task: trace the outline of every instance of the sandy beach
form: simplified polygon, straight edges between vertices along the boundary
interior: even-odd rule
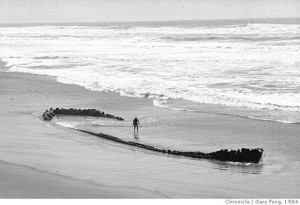
[[[152,99],[125,97],[113,92],[101,92],[91,91],[79,86],[57,83],[55,79],[50,77],[8,72],[3,63],[0,73],[0,120],[0,135],[1,139],[0,152],[0,167],[1,172],[0,197],[5,198],[299,198],[300,184],[298,179],[300,163],[299,151],[292,152],[297,154],[290,154],[290,150],[298,149],[299,143],[293,141],[300,132],[300,125],[253,120],[224,115],[213,114],[213,112],[193,113],[185,113],[153,106]],[[41,113],[51,107],[95,108],[125,118],[129,125],[137,114],[143,126],[143,119],[160,118],[162,122],[170,120],[171,126],[141,127],[139,141],[144,143],[162,147],[170,147],[181,150],[197,150],[207,152],[225,148],[233,149],[247,146],[252,148],[261,147],[265,150],[262,164],[243,166],[208,160],[195,160],[158,154],[112,143],[63,127],[51,122],[42,122]],[[126,139],[132,139],[132,127],[103,127],[91,125],[85,129],[109,134]],[[290,143],[289,149],[281,149],[281,142]],[[204,106],[204,110],[215,108]],[[230,143],[231,147],[223,146]],[[181,144],[182,136],[185,140]],[[183,126],[188,121],[188,126]],[[197,138],[199,143],[194,143]]]
[[[127,188],[110,187],[102,185],[102,186],[88,182],[73,179],[69,177],[63,176],[56,174],[52,174],[29,167],[10,164],[4,162],[0,162],[1,172],[1,189],[0,198],[4,198],[11,199],[9,198],[36,199],[100,199],[108,199],[131,198],[141,198],[141,196],[148,198],[159,198],[154,194],[148,193],[145,191]]]
[[[26,146],[26,137],[37,138],[47,135],[56,135],[62,137],[67,137],[73,134],[59,129],[52,129],[42,124],[35,119],[33,113],[41,111],[45,108],[46,109],[53,104],[56,95],[60,96],[68,93],[69,88],[74,86],[62,86],[51,79],[47,77],[34,76],[12,73],[6,73],[0,72],[1,80],[1,130],[0,132],[2,144],[1,149],[1,173],[0,198],[139,198],[143,197],[150,198],[160,198],[162,197],[151,192],[128,187],[126,188],[101,185],[85,180],[77,180],[70,176],[66,176],[40,169],[22,162],[21,156],[19,160],[17,156],[23,153],[15,153],[17,158],[18,164],[14,164],[15,160],[10,160],[9,146],[18,149],[19,146]],[[80,105],[80,99],[68,94],[69,102],[65,104],[67,98],[63,97],[58,101],[55,100],[61,106],[68,106],[74,104]],[[17,137],[14,140],[10,140],[13,136]],[[6,139],[10,141],[8,144],[5,143]],[[77,90],[76,85],[73,91]],[[26,150],[31,153],[33,150]],[[50,90],[56,93],[48,92]],[[38,84],[43,85],[41,88]],[[4,152],[9,155],[5,156]],[[37,101],[34,99],[41,99]],[[24,95],[20,94],[24,92]]]

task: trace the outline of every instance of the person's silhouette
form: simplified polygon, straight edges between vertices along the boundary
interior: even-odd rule
[[[135,130],[136,128],[138,133],[138,125],[140,125],[139,121],[136,116],[133,121],[134,132],[135,134]]]

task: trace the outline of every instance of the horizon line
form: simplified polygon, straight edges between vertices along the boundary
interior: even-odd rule
[[[273,20],[277,19],[277,20],[296,19],[300,19],[300,17],[269,17],[267,18],[238,18],[230,19],[232,18],[224,19],[218,19],[220,18],[212,19],[203,19],[183,20],[153,20],[131,21],[90,21],[65,22],[41,22],[31,23],[33,22],[27,23],[0,23],[0,25],[34,25],[53,24],[86,24],[101,23],[105,24],[112,23],[153,23],[158,22],[156,23],[171,22],[180,22],[195,21],[193,22],[200,21],[204,21],[202,22],[209,21],[235,21],[254,20]]]

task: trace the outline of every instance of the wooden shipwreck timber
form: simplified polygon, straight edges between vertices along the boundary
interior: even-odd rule
[[[159,148],[131,141],[126,141],[116,137],[109,135],[101,133],[96,133],[84,130],[76,129],[76,130],[92,135],[108,140],[113,141],[118,143],[132,146],[156,152],[174,155],[200,159],[203,158],[207,159],[211,159],[225,161],[254,163],[258,163],[260,161],[263,151],[261,148],[251,149],[242,148],[241,150],[233,150],[229,151],[226,149],[227,150],[222,150],[210,153],[194,152],[189,152],[172,150],[164,149]]]
[[[94,109],[77,109],[71,108],[67,109],[61,108],[55,108],[57,109],[50,108],[50,110],[46,110],[43,114],[43,116],[44,120],[49,121],[56,115],[67,115],[80,116],[84,116],[101,117],[115,119],[120,121],[124,121],[124,119],[120,117],[105,113],[101,111]]]
[[[108,140],[122,144],[123,144],[157,152],[167,154],[180,156],[199,159],[205,158],[206,159],[211,159],[216,160],[237,162],[248,163],[259,163],[263,153],[263,149],[259,148],[253,149],[249,149],[243,148],[240,150],[230,150],[224,149],[214,152],[208,153],[179,151],[159,148],[148,145],[143,144],[132,141],[128,141],[109,135],[101,133],[96,133],[84,130],[78,129],[74,129],[76,130]],[[68,109],[58,108],[55,109],[51,108],[50,110],[46,110],[43,114],[44,120],[49,121],[56,115],[90,116],[97,117],[101,117],[110,118],[122,121],[124,120],[123,118],[108,114],[95,109],[76,109],[72,108]]]

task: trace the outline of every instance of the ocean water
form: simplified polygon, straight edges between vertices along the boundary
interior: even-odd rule
[[[127,96],[152,98],[155,106],[160,106],[172,109],[194,112],[202,111],[203,103],[215,106],[214,112],[257,119],[276,121],[286,123],[300,123],[300,19],[267,19],[260,20],[193,21],[111,23],[28,25],[1,25],[0,30],[0,58],[8,63],[9,71],[55,76],[59,82],[70,84],[77,84],[89,89],[99,91],[114,91]]]

